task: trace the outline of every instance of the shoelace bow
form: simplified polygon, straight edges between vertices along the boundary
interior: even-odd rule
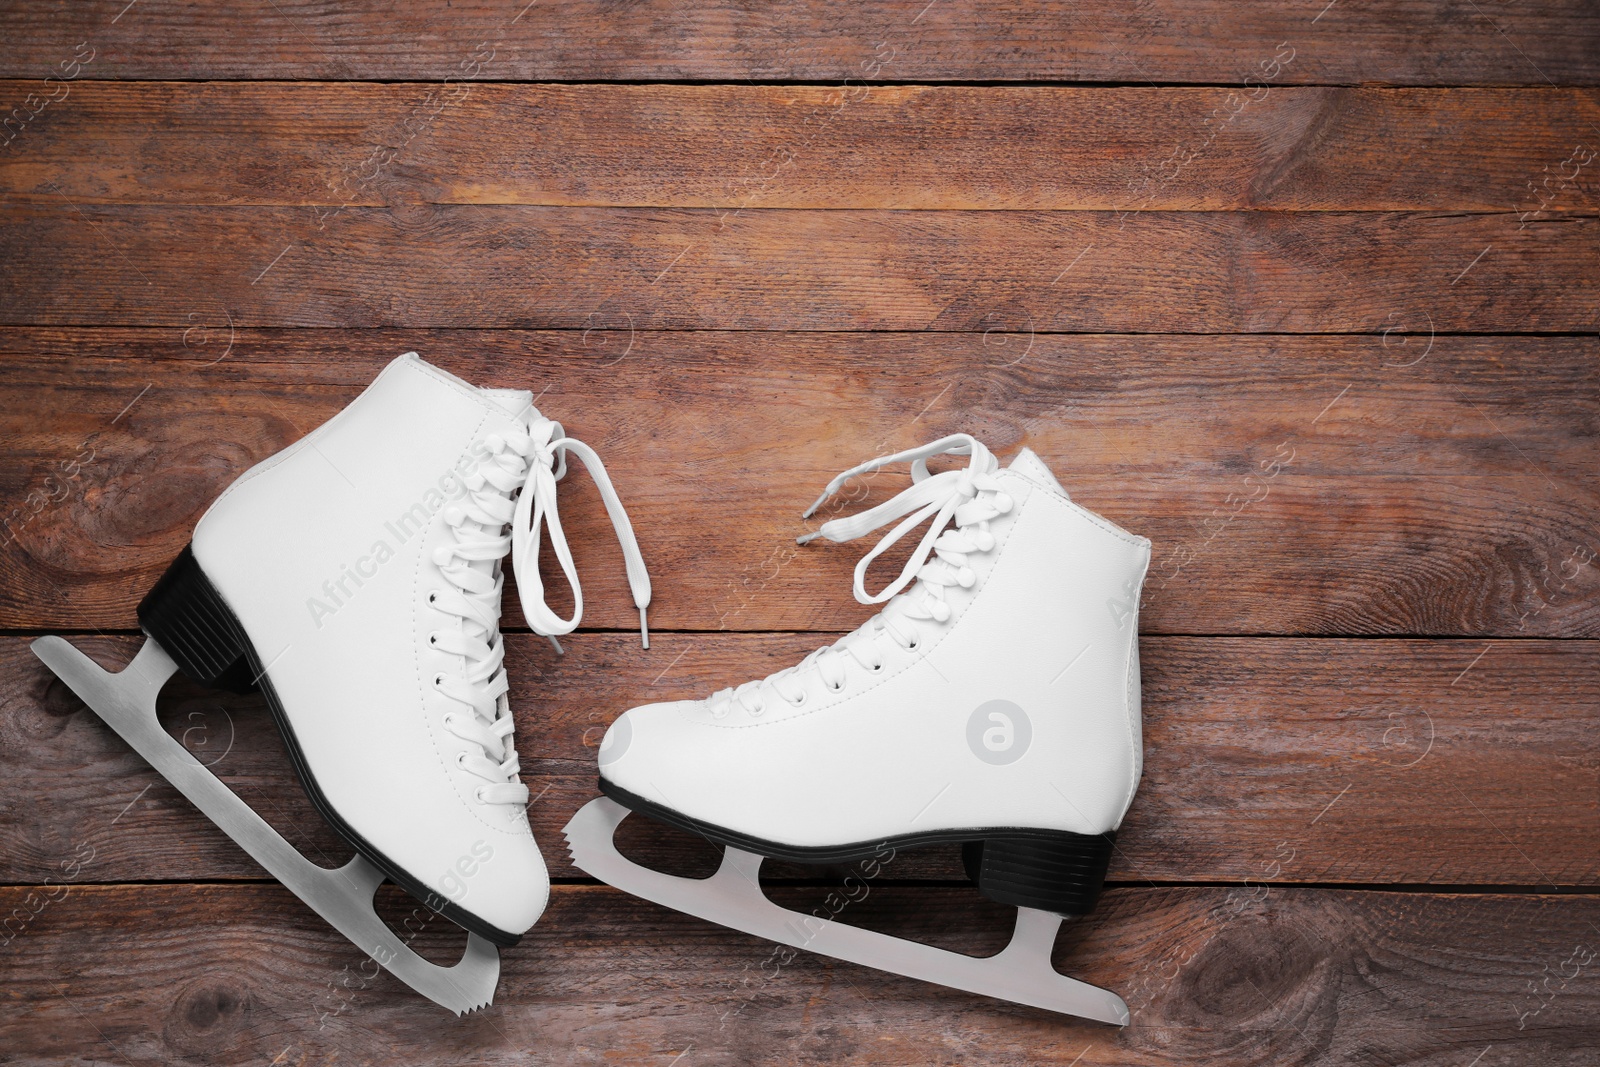
[[[476,790],[480,802],[526,805],[528,790],[518,779],[520,767],[512,740],[513,726],[499,622],[504,575],[501,567],[473,568],[472,562],[500,561],[510,552],[523,612],[530,628],[551,640],[558,652],[563,651],[556,636],[575,630],[583,614],[582,591],[557,509],[557,483],[565,477],[568,452],[581,458],[599,490],[623,552],[630,589],[639,612],[642,645],[648,649],[647,611],[652,588],[632,527],[602,461],[590,446],[565,434],[560,424],[534,414],[526,427],[486,437],[478,468],[463,479],[469,493],[444,513],[456,540],[436,549],[433,560],[450,585],[429,595],[431,606],[462,621],[460,628],[439,630],[429,637],[435,648],[464,657],[465,669],[461,675],[438,674],[434,687],[471,710],[471,715],[447,714],[444,724],[457,736],[474,743],[482,752],[461,755],[459,764],[488,782]],[[544,526],[575,600],[572,617],[564,620],[547,606],[538,561]]]
[[[762,679],[717,692],[711,699],[713,716],[723,718],[735,700],[753,715],[764,713],[767,690],[796,707],[805,703],[805,690],[796,684],[797,696],[786,690],[801,672],[814,668],[830,691],[838,692],[846,685],[846,655],[872,674],[884,667],[874,643],[884,633],[909,652],[920,646],[917,621],[947,622],[952,614],[943,592],[952,585],[970,589],[977,579],[966,558],[972,553],[990,551],[997,542],[988,527],[991,520],[1012,510],[1013,504],[995,473],[999,462],[983,444],[968,434],[955,434],[913,449],[869,461],[837,475],[801,517],[809,517],[852,478],[897,463],[911,461],[912,485],[889,500],[859,514],[827,521],[815,532],[796,539],[802,545],[821,537],[838,543],[852,540],[901,519],[856,566],[853,593],[861,604],[879,604],[899,596],[913,580],[920,583],[845,638],[810,653],[796,665]],[[868,569],[876,559],[924,521],[930,524],[898,577],[874,595],[865,586]],[[966,467],[933,474],[928,471],[927,459],[942,454],[972,457]]]

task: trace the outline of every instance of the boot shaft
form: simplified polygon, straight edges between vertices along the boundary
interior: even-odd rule
[[[196,558],[230,602],[257,605],[257,618],[246,621],[265,644],[277,648],[329,632],[354,639],[355,617],[394,624],[418,588],[418,575],[429,553],[445,535],[442,512],[467,494],[465,481],[484,454],[484,438],[513,429],[517,404],[526,411],[531,393],[480,390],[408,354],[392,362],[351,405],[302,440],[251,468],[224,492],[197,525],[193,541]],[[350,611],[360,601],[373,601],[372,610]]]

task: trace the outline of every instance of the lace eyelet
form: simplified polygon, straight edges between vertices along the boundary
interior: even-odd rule
[[[429,634],[429,642],[430,646],[437,646],[437,633]]]
[[[843,691],[845,684],[842,680],[839,684],[829,686],[830,691],[837,693]]]
[[[881,662],[875,664],[870,668],[869,668],[872,673],[878,673],[882,671],[884,666],[885,665]]]
[[[759,717],[764,714],[765,708],[764,706],[752,709],[746,707],[747,714],[751,717]]]
[[[437,674],[434,678],[433,682],[435,689],[439,689],[442,685],[444,678],[444,674]]]
[[[430,593],[426,601],[431,605],[436,603],[439,595],[438,591],[430,592]]]
[[[803,690],[797,698],[788,701],[791,705],[797,708],[802,706],[808,701],[808,693]]]
[[[920,640],[914,639],[904,647],[909,651],[914,651],[918,649],[920,645]]]
[[[486,803],[484,796],[484,787],[478,787],[474,792],[475,799],[480,803]]]
[[[464,752],[458,752],[455,762],[458,768],[465,768],[466,753]]]

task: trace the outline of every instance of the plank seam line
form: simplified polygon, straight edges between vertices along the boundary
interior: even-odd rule
[[[573,88],[596,87],[698,87],[752,90],[799,88],[847,89],[902,88],[1130,89],[1147,90],[1240,89],[1245,83],[1221,80],[1165,81],[1082,80],[1020,77],[1013,79],[973,79],[947,78],[858,81],[846,86],[843,78],[819,79],[730,80],[726,78],[552,79],[461,79],[457,84],[484,86]],[[1282,81],[1273,83],[1279,89],[1348,89],[1384,92],[1479,90],[1486,89],[1556,93],[1600,89],[1600,83],[1589,81],[1542,81],[1492,80],[1469,82],[1337,81]],[[328,87],[359,86],[432,87],[449,75],[449,71],[436,78],[381,78],[342,79],[307,77],[105,77],[92,74],[77,79],[79,84],[114,85],[283,85]],[[0,82],[36,83],[38,79],[23,73],[0,71]]]

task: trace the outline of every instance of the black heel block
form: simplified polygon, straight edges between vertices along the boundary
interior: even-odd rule
[[[203,572],[188,545],[136,608],[141,628],[165,650],[185,675],[205,686],[243,693],[255,689],[247,638],[239,622]]]
[[[1065,831],[1023,830],[1003,833],[963,844],[963,860],[968,875],[976,884],[981,894],[996,902],[1072,916],[1087,914],[1093,909],[1102,889],[1114,846],[1114,831],[1101,835],[1082,835]]]

